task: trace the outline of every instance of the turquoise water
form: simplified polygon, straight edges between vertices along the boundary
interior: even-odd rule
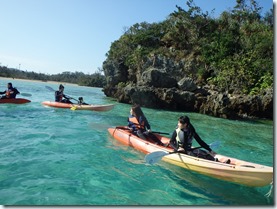
[[[22,105],[16,105],[0,104],[0,121],[0,205],[7,205],[206,205],[241,206],[262,205],[274,205],[273,195],[269,198],[264,195],[270,190],[270,186],[259,188],[246,187],[218,180],[188,171],[173,165],[163,162],[151,166],[144,163],[144,154],[129,147],[124,146],[108,135],[107,128],[126,124],[131,105],[121,104],[105,96],[99,88],[82,87],[71,85],[65,85],[65,93],[76,98],[83,96],[85,102],[95,104],[105,104],[112,103],[116,104],[115,108],[109,112],[76,111],[41,106],[42,101],[54,99],[53,93],[46,89],[46,84],[57,90],[58,84],[39,82],[32,82],[16,80],[0,79],[0,92],[6,88],[6,83],[11,81],[18,88],[21,93],[28,93],[33,95],[27,98],[33,102]],[[226,120],[193,113],[187,113],[201,137],[208,143],[220,141],[221,145],[216,151],[222,154],[270,166],[274,164],[274,155],[273,122],[260,120],[248,122]],[[142,108],[154,131],[171,132],[175,129],[177,118],[185,112],[177,112]]]

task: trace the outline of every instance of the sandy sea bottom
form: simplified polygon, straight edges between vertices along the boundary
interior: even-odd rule
[[[151,166],[144,163],[145,154],[119,143],[108,134],[107,127],[126,125],[129,112],[130,105],[118,103],[114,100],[106,97],[99,88],[80,87],[75,85],[65,84],[65,93],[75,98],[82,96],[87,103],[96,104],[116,104],[113,110],[106,112],[82,111],[44,107],[40,102],[48,100],[54,100],[53,92],[44,87],[49,86],[54,89],[58,89],[58,83],[38,82],[32,82],[21,80],[11,80],[21,93],[28,93],[33,95],[27,98],[33,102],[22,105],[1,104],[0,109],[0,159],[0,204],[5,205],[79,205],[130,206],[139,205],[148,206],[152,205],[165,206],[177,205],[190,206],[210,206],[214,205],[225,206],[253,206],[274,205],[273,195],[269,198],[264,196],[270,190],[270,185],[262,188],[251,188],[214,179],[162,162]],[[187,114],[201,137],[208,143],[215,141],[221,141],[221,146],[216,151],[222,154],[257,163],[273,166],[274,149],[273,130],[273,122],[261,120],[255,121],[233,121],[192,113],[179,112],[142,108],[152,126],[152,130],[167,132],[171,132],[175,129],[177,118],[183,114]],[[0,91],[4,90],[9,79],[0,79]]]

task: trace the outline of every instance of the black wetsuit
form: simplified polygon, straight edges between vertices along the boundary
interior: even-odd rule
[[[55,101],[57,102],[68,103],[72,103],[67,96],[64,95],[63,92],[59,91],[56,91],[55,94]],[[64,98],[66,99],[63,99]]]
[[[178,129],[177,129],[174,131],[170,140],[170,144],[176,152],[181,146],[184,150],[184,153],[187,154],[194,156],[198,155],[197,157],[208,158],[211,160],[214,160],[214,158],[208,154],[208,156],[204,157],[199,155],[206,155],[205,151],[201,150],[202,151],[201,154],[199,150],[197,150],[197,151],[191,148],[193,138],[196,140],[201,147],[211,152],[212,150],[200,137],[196,132],[194,127],[190,124],[189,124],[187,129],[186,130],[182,130],[182,128],[179,132],[179,136],[180,142],[178,142],[177,137],[177,135]]]
[[[8,90],[1,92],[0,93],[1,94],[6,94],[7,91],[12,92],[14,93],[10,93],[8,97],[7,95],[1,97],[1,99],[9,99],[16,98],[16,95],[21,93],[15,88],[13,87],[9,88]]]

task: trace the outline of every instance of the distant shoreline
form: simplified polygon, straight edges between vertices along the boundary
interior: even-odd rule
[[[35,80],[25,79],[17,78],[1,77],[0,78],[1,79],[6,80],[10,80],[6,82],[9,82],[14,83],[12,82],[17,80],[20,81],[37,82],[49,83],[56,84],[64,84],[69,85],[78,86],[78,84],[63,82],[53,81],[49,81]]]

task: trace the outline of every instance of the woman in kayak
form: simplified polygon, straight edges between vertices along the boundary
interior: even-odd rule
[[[147,136],[157,144],[162,146],[166,146],[151,132],[151,128],[149,123],[148,122],[148,121],[144,115],[139,105],[134,105],[136,106],[132,106],[128,120],[128,126],[132,131],[134,133],[139,137],[145,140],[147,140]]]
[[[178,120],[178,125],[172,136],[170,140],[170,145],[176,152],[179,148],[180,147],[184,149],[181,149],[184,153],[193,156],[195,156],[211,160],[215,160],[214,156],[217,154],[200,138],[200,136],[196,133],[195,129],[191,123],[189,117],[185,116],[181,116]],[[208,151],[208,153],[204,151],[199,149],[195,149],[191,148],[193,137],[198,142],[200,146]]]
[[[1,99],[11,99],[16,98],[16,95],[21,93],[17,90],[17,89],[12,86],[12,83],[8,83],[7,86],[7,90],[6,90],[2,92],[0,92],[0,94],[5,94],[5,96],[2,96]]]
[[[64,103],[68,103],[72,104],[71,100],[70,102],[70,98],[69,98],[65,95],[63,94],[64,90],[64,86],[61,84],[60,83],[59,90],[55,92],[55,101],[58,102]],[[66,99],[63,99],[64,98]]]

